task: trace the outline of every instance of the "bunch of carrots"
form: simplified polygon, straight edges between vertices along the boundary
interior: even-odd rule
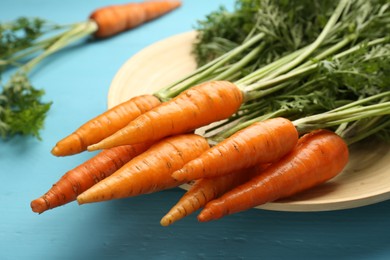
[[[177,187],[190,182],[192,186],[161,220],[161,225],[166,226],[200,209],[198,220],[204,222],[249,209],[262,204],[291,196],[325,182],[342,172],[349,159],[349,145],[383,130],[388,131],[390,110],[390,92],[389,85],[377,93],[350,101],[331,96],[330,109],[319,109],[319,100],[312,101],[306,92],[300,92],[302,98],[299,109],[280,108],[267,114],[262,110],[269,100],[285,103],[296,89],[290,89],[290,83],[303,79],[308,82],[309,76],[324,72],[317,62],[335,53],[334,60],[343,61],[352,55],[360,55],[361,51],[386,42],[389,38],[367,42],[345,49],[346,43],[336,45],[319,53],[314,52],[332,33],[332,28],[340,28],[338,22],[347,16],[352,4],[351,0],[341,0],[316,40],[311,44],[263,67],[243,78],[236,77],[235,71],[241,69],[258,55],[260,48],[254,48],[246,56],[235,63],[225,66],[227,62],[247,48],[265,38],[264,34],[259,34],[228,53],[201,67],[183,79],[155,93],[134,97],[110,109],[82,125],[71,134],[58,142],[52,150],[54,156],[67,156],[86,151],[102,151],[79,166],[67,172],[47,193],[31,202],[31,207],[34,212],[40,213],[76,200],[80,204],[132,197]],[[205,126],[212,130],[212,135],[200,134],[196,131]],[[358,132],[362,125],[369,125],[373,128],[368,132]],[[309,108],[319,113],[305,113]],[[358,36],[350,40],[358,43]],[[308,86],[305,90],[311,92]]]

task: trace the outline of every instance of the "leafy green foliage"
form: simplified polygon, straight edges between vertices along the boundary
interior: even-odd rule
[[[309,75],[305,75],[298,79],[291,81],[288,87],[281,93],[274,94],[263,101],[268,103],[268,112],[278,110],[294,111],[301,116],[305,116],[328,111],[352,101],[357,100],[388,91],[390,91],[390,44],[384,44],[378,46],[368,47],[364,45],[356,52],[342,58],[319,61],[316,70]],[[371,104],[378,103],[375,99]]]
[[[26,74],[20,73],[16,73],[4,87],[0,96],[0,134],[3,139],[11,137],[17,134],[26,135],[31,135],[40,138],[39,131],[43,126],[44,120],[49,109],[50,109],[51,103],[45,103],[41,101],[44,91],[35,89],[28,80]]]
[[[44,26],[48,23],[44,20],[39,18],[33,18],[21,17],[16,20],[8,23],[0,24],[0,71],[5,69],[6,65],[10,65],[5,61],[13,55],[18,52],[26,49],[32,46],[36,40],[44,34],[47,30],[46,26]]]
[[[0,49],[1,57],[7,57],[16,50],[20,50],[25,48],[31,46],[32,42],[39,37],[44,33],[43,28],[45,21],[39,18],[30,18],[22,17],[10,23],[4,24],[0,24]]]
[[[193,51],[199,65],[204,64],[239,45],[249,37],[254,34],[263,32],[267,35],[266,39],[267,45],[257,64],[259,66],[263,65],[282,56],[287,53],[293,51],[302,47],[313,41],[319,34],[330,15],[337,1],[326,1],[314,0],[294,1],[278,0],[274,1],[268,0],[237,0],[233,11],[229,12],[224,6],[217,10],[211,13],[203,20],[199,21],[195,28],[199,33],[197,40],[194,45]]]
[[[1,90],[0,97],[0,136],[3,138],[9,138],[17,134],[26,135],[31,135],[40,138],[39,131],[43,126],[44,120],[49,109],[52,103],[46,103],[41,101],[44,94],[44,90],[39,90],[33,87],[28,78],[28,73],[47,57],[52,54],[64,48],[74,42],[93,33],[97,28],[97,24],[90,20],[83,22],[67,25],[58,25],[39,18],[30,18],[22,17],[12,22],[0,24],[0,78],[3,71],[11,66],[16,67],[16,73],[11,76],[5,85],[0,85]],[[53,32],[59,30],[59,32]]]
[[[284,116],[293,120],[304,117],[319,115],[356,100],[360,100],[381,93],[390,92],[390,47],[388,34],[390,27],[390,2],[383,0],[363,1],[365,0],[347,1],[347,5],[334,25],[323,29],[332,15],[333,5],[339,1],[263,1],[251,1],[259,4],[259,10],[254,16],[261,14],[262,19],[258,18],[253,26],[252,30],[247,32],[247,38],[255,31],[265,33],[264,42],[267,46],[256,62],[259,64],[259,69],[239,82],[244,85],[243,90],[247,89],[247,101],[233,118],[227,121],[230,129],[216,138],[225,137],[251,122],[275,116]],[[389,125],[384,123],[383,118],[389,118],[383,115],[361,119],[369,113],[362,113],[361,116],[354,114],[354,123],[347,123],[345,118],[336,119],[332,118],[333,122],[343,122],[342,127],[349,140],[359,140],[375,134],[390,141]],[[287,60],[281,58],[295,50],[308,46],[316,46],[314,50],[308,54],[302,51],[301,59]],[[388,96],[382,100],[375,100],[365,103],[365,107],[388,101]],[[318,44],[310,44],[317,41],[317,36],[326,32],[326,37]],[[263,65],[272,63],[273,67],[271,72],[262,69]],[[281,67],[289,69],[282,71],[283,75],[275,73]],[[334,131],[341,127],[332,125]],[[201,29],[199,39],[203,35]],[[217,23],[215,19],[209,22]],[[257,82],[251,81],[254,77]],[[243,3],[247,1],[237,1]],[[234,39],[224,39],[230,41]]]
[[[4,140],[17,134],[26,135],[31,135],[40,138],[39,131],[43,126],[44,120],[51,104],[40,102],[45,91],[35,89],[31,84],[24,70],[21,68],[11,77],[5,85],[1,85],[0,102],[0,135]],[[48,22],[39,18],[34,18],[20,17],[14,21],[7,23],[0,24],[0,75],[11,64],[17,66],[23,66],[12,59],[14,55],[32,47],[40,37],[55,27],[48,26]]]
[[[376,46],[368,50],[363,47],[359,52],[344,58],[331,61],[322,62],[318,73],[312,77],[318,77],[325,78],[317,87],[325,86],[323,88],[334,89],[334,95],[348,97],[343,95],[349,95],[351,99],[362,98],[382,92],[390,90],[390,44],[380,46]]]

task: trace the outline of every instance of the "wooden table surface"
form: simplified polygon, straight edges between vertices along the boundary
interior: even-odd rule
[[[32,212],[29,205],[31,200],[41,195],[65,172],[91,157],[90,152],[64,158],[57,158],[51,155],[50,151],[55,142],[85,121],[106,109],[108,88],[116,72],[128,59],[147,46],[165,38],[191,30],[197,21],[223,4],[230,9],[234,6],[234,0],[184,0],[181,8],[167,15],[136,29],[106,40],[77,44],[47,59],[31,76],[34,85],[45,90],[45,100],[54,102],[45,123],[41,141],[31,138],[16,137],[12,140],[0,142],[0,228],[0,259],[208,259],[212,258],[231,259],[390,259],[390,201],[352,209],[323,212],[284,212],[255,209],[233,215],[217,221],[208,223],[198,223],[194,214],[170,227],[160,227],[159,220],[180,197],[185,191],[176,189],[134,198],[80,206],[74,203],[38,215]],[[1,0],[0,5],[0,21],[4,22],[23,16],[36,16],[60,23],[69,23],[85,20],[93,9],[105,5],[125,2],[125,0],[112,1],[72,0],[67,1],[49,0]]]

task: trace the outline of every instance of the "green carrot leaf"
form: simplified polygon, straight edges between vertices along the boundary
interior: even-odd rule
[[[40,139],[39,130],[43,127],[45,118],[47,113],[50,108],[51,104],[50,102],[43,102],[41,99],[45,91],[36,89],[32,86],[26,75],[22,73],[15,73],[3,88],[2,92],[0,95],[0,134],[3,139],[6,139],[18,134],[23,135],[31,135],[39,139]]]

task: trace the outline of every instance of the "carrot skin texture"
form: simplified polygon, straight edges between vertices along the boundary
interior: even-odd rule
[[[143,114],[115,133],[96,144],[88,147],[90,151],[109,148],[121,145],[145,142],[156,141],[168,136],[187,133],[202,126],[227,118],[236,112],[241,105],[243,100],[243,95],[240,89],[234,84],[227,81],[212,81],[200,84],[185,91],[169,101],[165,102],[158,106]]]
[[[234,187],[239,185],[247,181],[257,173],[253,168],[242,170],[227,175],[206,179],[206,178],[197,180],[191,187],[169,211],[161,220],[160,223],[163,226],[168,226],[181,219],[191,214],[206,205],[211,200],[215,199]]]
[[[104,179],[109,176],[133,158],[146,150],[151,144],[137,144],[139,145],[117,147],[110,149],[104,150],[80,165],[67,172],[42,196],[32,201],[31,204],[32,211],[38,213],[42,213],[47,210],[55,208],[76,200],[77,195],[91,187],[96,183]]]
[[[189,181],[202,178],[210,178],[224,175],[236,170],[248,168],[256,165],[275,162],[292,150],[298,141],[298,133],[292,122],[284,118],[275,118],[264,121],[255,123],[246,128],[239,131],[210,149],[197,158],[189,162],[181,169],[173,173],[172,176],[179,181]]]
[[[221,218],[224,216],[246,210],[262,204],[291,196],[325,182],[339,174],[348,163],[349,154],[347,145],[341,137],[329,131],[323,130],[318,130],[305,135],[300,139],[298,144],[295,149],[281,160],[273,164],[260,174],[249,181],[241,185],[226,193],[219,198],[208,203],[198,216],[199,222],[204,222]]]
[[[209,148],[207,140],[199,135],[193,134],[185,134],[166,138],[156,143],[143,153],[136,157],[110,176],[92,187],[77,197],[78,203],[80,204],[110,200],[136,196],[176,187],[182,184],[171,177],[171,173],[182,166],[186,162],[194,158],[204,151]]]
[[[148,1],[137,3],[130,3],[119,5],[113,5],[97,9],[90,15],[90,19],[94,20],[98,26],[98,30],[93,34],[98,38],[103,38],[112,36],[119,33],[136,27],[149,21],[159,17],[181,6],[181,1],[175,0],[168,0],[166,1]]]
[[[122,103],[108,110],[85,123],[76,130],[73,133],[59,141],[52,150],[51,153],[56,156],[66,156],[76,154],[87,150],[87,146],[96,143],[124,127],[131,121],[140,115],[161,104],[158,98],[152,95],[140,95]]]

